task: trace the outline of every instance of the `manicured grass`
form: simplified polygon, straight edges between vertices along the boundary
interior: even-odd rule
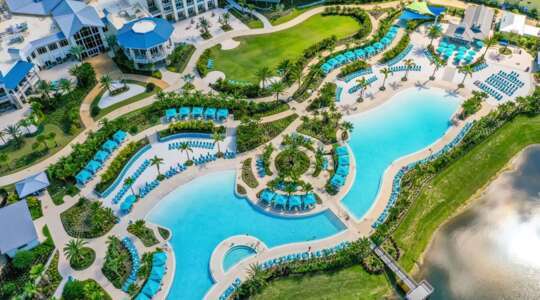
[[[156,86],[152,91],[148,92],[145,91],[139,94],[138,94],[100,110],[98,115],[92,117],[97,120],[105,116],[109,113],[119,108],[133,103],[142,100],[155,94],[160,91],[160,88]],[[104,88],[97,97],[93,101],[90,108],[97,106],[101,98],[105,92]],[[131,80],[126,80],[127,83],[136,84],[145,87],[147,83]]]
[[[79,259],[72,258],[69,262],[70,262],[70,265],[73,269],[78,271],[86,269],[95,261],[96,254],[94,250],[88,247],[83,247],[81,250],[81,255],[83,258],[79,260]]]
[[[239,11],[236,9],[230,9],[229,12],[247,26],[251,29],[263,28],[264,27],[263,23],[259,19],[252,15],[247,13],[243,13]]]
[[[218,46],[211,48],[211,55],[215,62],[214,70],[219,70],[224,72],[227,79],[242,80],[257,82],[256,72],[263,67],[268,67],[275,70],[279,63],[286,59],[296,59],[301,55],[304,50],[322,40],[330,37],[334,34],[338,39],[353,35],[361,28],[356,20],[350,17],[342,16],[329,16],[315,15],[304,22],[296,26],[289,29],[269,34],[239,38],[240,44],[237,48],[229,50],[220,50]]]
[[[399,262],[407,270],[411,270],[429,242],[436,229],[449,218],[462,206],[480,189],[486,185],[508,162],[514,156],[528,145],[540,143],[540,115],[533,118],[519,117],[501,128],[485,141],[477,146],[434,178],[429,186],[422,191],[418,198],[412,205],[409,212],[394,234],[394,238],[404,253]]]
[[[332,273],[321,273],[310,276],[292,277],[277,280],[273,282],[259,295],[253,298],[257,300],[286,299],[349,299],[353,300],[364,299],[383,299],[383,296],[389,292],[390,285],[384,275],[370,275],[363,270],[361,266],[354,266]]]

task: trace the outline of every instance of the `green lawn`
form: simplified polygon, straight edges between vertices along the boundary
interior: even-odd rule
[[[434,178],[428,188],[423,190],[418,199],[413,203],[408,214],[394,234],[394,238],[404,253],[399,263],[407,270],[411,270],[429,242],[435,230],[450,217],[480,189],[484,186],[508,163],[510,159],[527,146],[536,143],[540,143],[540,115],[533,118],[520,117],[507,124],[486,140]]]
[[[390,288],[387,278],[383,275],[376,276],[367,274],[361,266],[355,266],[332,273],[323,273],[310,276],[296,277],[291,277],[275,281],[260,294],[252,298],[257,300],[284,299],[349,299],[353,300],[366,299],[381,299],[389,292]]]
[[[350,17],[340,16],[327,16],[315,15],[304,22],[292,28],[270,34],[240,38],[241,43],[237,48],[229,50],[220,50],[218,46],[211,48],[211,55],[215,61],[215,69],[223,71],[228,79],[241,80],[256,81],[255,72],[263,67],[275,69],[279,63],[285,59],[294,59],[299,57],[305,49],[324,39],[336,35],[339,39],[355,34],[360,28],[356,20]]]
[[[256,17],[252,15],[247,13],[243,13],[234,8],[229,10],[233,16],[234,16],[251,29],[263,28],[264,26],[262,22]]]
[[[282,16],[275,19],[270,20],[271,24],[275,26],[289,21],[295,18],[301,14],[307,11],[316,7],[318,6],[312,6],[314,7],[300,8],[294,8],[287,14]]]

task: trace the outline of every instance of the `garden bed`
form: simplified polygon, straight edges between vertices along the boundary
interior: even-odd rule
[[[259,184],[253,172],[252,167],[252,158],[247,158],[249,159],[244,160],[242,164],[242,179],[246,185],[247,185],[251,188],[256,188]]]
[[[286,149],[278,154],[275,159],[275,164],[276,168],[281,176],[288,177],[299,177],[303,174],[309,169],[310,163],[309,158],[306,153],[298,149]]]
[[[191,57],[195,51],[195,47],[190,44],[182,43],[179,45],[177,45],[171,54],[168,58],[170,62],[167,67],[167,70],[177,73],[182,73],[184,70]]]
[[[144,220],[139,220],[134,223],[130,224],[127,228],[127,231],[132,234],[139,238],[144,245],[144,246],[149,247],[153,246],[159,243],[159,242],[155,235],[154,231],[146,226]]]
[[[102,236],[111,230],[115,224],[117,219],[113,212],[110,208],[105,208],[101,206],[101,202],[97,202],[91,201],[85,198],[80,198],[77,203],[60,214],[61,221],[67,234],[72,237],[79,238],[94,238]]]
[[[104,275],[116,288],[120,289],[130,274],[132,269],[132,263],[130,254],[128,250],[118,238],[114,236],[110,236],[108,240],[108,247],[107,252],[105,258],[104,264],[101,270]]]
[[[47,269],[40,280],[38,285],[42,292],[45,297],[48,298],[52,297],[60,284],[62,280],[62,277],[58,270],[59,253],[60,252],[56,251],[53,258],[50,263]]]
[[[239,152],[243,152],[251,150],[269,141],[274,138],[285,130],[298,116],[296,113],[275,121],[264,123],[259,123],[253,120],[251,120],[238,126],[237,133],[237,149]]]
[[[95,261],[96,254],[94,250],[88,247],[85,247],[81,248],[81,254],[80,254],[82,258],[80,259],[73,257],[70,260],[70,265],[74,270],[79,271],[86,269]]]

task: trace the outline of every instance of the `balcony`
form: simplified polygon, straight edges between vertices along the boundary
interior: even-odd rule
[[[160,61],[166,59],[167,55],[164,53],[158,53],[158,54],[150,56],[151,57],[142,56],[138,55],[132,58],[135,63],[146,64],[155,63]]]

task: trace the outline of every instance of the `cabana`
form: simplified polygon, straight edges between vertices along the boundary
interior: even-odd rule
[[[362,49],[356,49],[355,51],[355,55],[359,58],[364,58],[366,54],[364,50]]]
[[[483,41],[479,40],[476,40],[474,43],[474,45],[478,48],[483,48],[484,46],[484,45]]]
[[[334,187],[340,187],[344,185],[345,183],[345,178],[342,176],[337,174],[333,176],[330,182]]]
[[[203,112],[203,108],[201,107],[193,107],[192,112],[192,117],[194,118],[198,118],[202,117]]]
[[[102,149],[110,153],[111,153],[119,147],[118,143],[114,141],[109,139],[102,145]]]
[[[190,114],[191,110],[189,107],[181,107],[179,110],[179,117],[182,119],[188,118]]]
[[[177,117],[177,112],[175,108],[170,108],[165,111],[165,115],[166,121],[170,122],[171,121]]]
[[[384,49],[384,45],[382,43],[378,42],[377,42],[373,45],[376,50],[377,48],[377,51],[380,51]]]
[[[301,196],[297,195],[291,195],[290,197],[289,195],[289,200],[288,207],[289,205],[289,210],[293,208],[293,207],[300,208],[302,203],[302,201]]]
[[[391,42],[391,40],[389,38],[385,37],[381,39],[380,43],[384,45],[385,46],[389,45]]]
[[[212,107],[209,107],[208,109],[207,107],[204,114],[206,119],[215,119],[216,117],[216,109]]]
[[[136,300],[151,300],[151,298],[147,296],[143,293],[139,293],[135,299]]]
[[[113,135],[113,140],[120,144],[121,143],[127,138],[127,133],[121,130],[117,130]]]
[[[312,193],[307,193],[303,198],[303,202],[304,208],[309,207],[315,206],[316,204],[316,198],[314,194]]]
[[[77,184],[82,185],[86,184],[92,177],[92,174],[88,171],[84,169],[80,171],[75,177]]]
[[[261,201],[265,202],[269,204],[272,203],[272,199],[274,198],[276,194],[272,191],[268,189],[265,189],[261,192],[260,197]]]
[[[344,177],[348,175],[349,174],[349,170],[347,166],[339,165],[336,171],[336,174],[340,175]]]
[[[273,201],[274,207],[281,206],[281,208],[285,208],[287,202],[287,198],[283,195],[279,194],[276,194]]]
[[[30,195],[36,194],[47,188],[50,184],[46,172],[41,172],[34,175],[26,178],[23,180],[16,183],[15,186],[18,195],[20,199],[22,199]]]
[[[343,156],[338,156],[338,165],[343,166],[347,166],[351,163],[350,162],[348,155],[341,155]]]
[[[122,203],[120,207],[120,209],[122,213],[126,213],[130,212],[133,205],[136,201],[136,197],[133,195],[129,195]]]
[[[93,160],[99,161],[99,162],[103,163],[107,160],[110,155],[108,152],[101,150],[99,150],[94,156]]]
[[[328,62],[331,66],[333,68],[335,68],[338,64],[339,66],[339,61],[335,58],[331,58]]]
[[[100,162],[93,160],[91,160],[91,161],[87,163],[87,165],[83,168],[93,174],[95,174],[102,168],[102,164]]]
[[[158,266],[165,265],[165,264],[167,260],[167,254],[164,252],[158,252],[154,254],[153,253],[152,261],[152,265],[156,265]]]
[[[373,46],[369,46],[365,48],[366,53],[367,51],[368,56],[373,56],[371,55],[375,54],[376,51],[374,47]]]
[[[149,279],[157,282],[161,282],[165,274],[165,266],[157,266],[153,265],[151,271],[149,278]]]
[[[226,120],[228,117],[229,112],[227,108],[222,108],[217,110],[217,119],[223,121],[221,120]]]
[[[346,63],[347,61],[347,59],[345,55],[341,54],[337,56],[336,59],[337,60],[339,65],[342,65]]]
[[[148,280],[146,284],[144,286],[141,292],[150,297],[152,297],[158,292],[160,288],[160,284],[157,282],[152,280]]]

